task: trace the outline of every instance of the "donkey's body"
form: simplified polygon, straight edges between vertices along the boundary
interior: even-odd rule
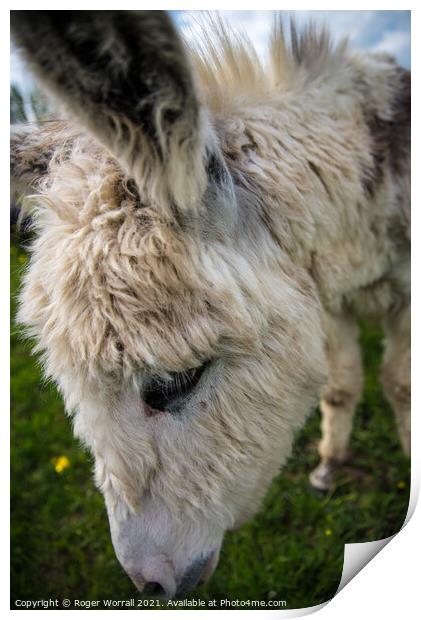
[[[136,584],[159,583],[168,597],[186,590],[214,569],[224,531],[248,518],[256,510],[269,482],[288,457],[295,430],[301,427],[321,392],[323,418],[322,463],[313,476],[314,485],[324,488],[330,483],[333,464],[345,458],[353,412],[360,395],[362,375],[355,322],[357,316],[376,316],[384,322],[387,338],[385,361],[386,392],[396,411],[403,445],[409,452],[409,74],[386,57],[350,55],[344,46],[332,50],[327,37],[309,30],[299,39],[293,29],[291,50],[286,45],[279,25],[274,32],[269,67],[265,73],[252,53],[220,31],[206,56],[192,52],[193,70],[167,18],[158,12],[126,17],[108,12],[86,17],[73,12],[69,27],[47,12],[18,14],[14,30],[42,76],[93,134],[75,131],[66,124],[47,125],[36,133],[18,133],[11,152],[15,177],[39,192],[36,215],[37,234],[21,297],[20,319],[38,340],[48,374],[56,380],[75,419],[75,431],[95,454],[97,482],[105,495],[116,553]],[[68,45],[60,61],[75,71],[75,82],[35,44],[47,35]],[[136,77],[127,51],[135,53],[140,49]],[[160,34],[154,44],[148,35],[151,26]],[[135,27],[140,42],[132,43]]]

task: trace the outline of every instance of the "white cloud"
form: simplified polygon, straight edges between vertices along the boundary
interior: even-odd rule
[[[11,82],[16,84],[22,91],[30,90],[33,85],[33,79],[31,75],[28,71],[18,51],[13,47],[11,49],[10,64],[11,62]]]
[[[380,41],[371,48],[371,51],[380,52],[386,52],[398,57],[409,51],[410,46],[410,42],[408,33],[401,31],[386,31],[383,35]]]

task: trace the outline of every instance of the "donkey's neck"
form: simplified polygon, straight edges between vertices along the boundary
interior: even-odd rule
[[[267,227],[281,249],[289,255],[294,263],[309,271],[317,284],[325,305],[339,308],[345,297],[357,289],[368,286],[384,277],[387,272],[392,250],[388,245],[386,231],[380,230],[374,231],[373,222],[385,217],[384,204],[390,188],[387,183],[377,188],[372,187],[373,164],[372,141],[359,95],[353,93],[350,83],[346,89],[343,80],[339,87],[331,83],[324,86],[319,84],[306,91],[284,94],[268,104],[241,110],[234,117],[223,122],[223,148],[236,184],[259,213],[261,225]]]

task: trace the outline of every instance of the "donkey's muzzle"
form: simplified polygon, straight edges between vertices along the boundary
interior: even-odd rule
[[[155,557],[146,563],[142,572],[130,575],[131,579],[144,596],[164,600],[175,598],[181,598],[193,590],[199,585],[206,582],[216,567],[219,554],[215,551],[201,556],[189,565],[187,569],[177,583],[169,567],[169,563],[164,561],[162,556]]]

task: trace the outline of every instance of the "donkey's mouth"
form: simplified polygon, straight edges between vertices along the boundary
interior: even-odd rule
[[[219,559],[219,548],[209,554],[201,557],[190,566],[185,573],[177,589],[176,598],[181,598],[198,586],[207,583],[216,567]]]
[[[210,556],[206,565],[205,566],[199,581],[198,585],[203,585],[207,583],[211,577],[217,566],[219,559],[220,548],[213,552]]]

